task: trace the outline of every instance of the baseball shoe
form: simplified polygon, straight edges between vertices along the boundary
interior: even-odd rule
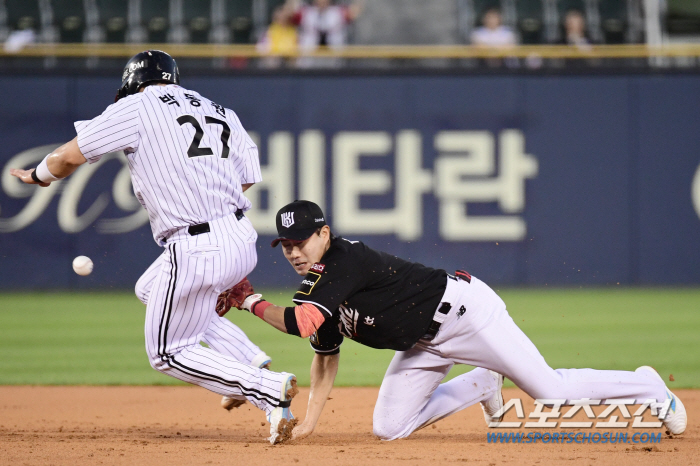
[[[290,408],[291,401],[298,392],[296,377],[292,374],[283,373],[287,376],[282,384],[282,386],[279,406],[273,409],[268,416],[268,420],[270,423],[270,432],[271,436],[268,439],[272,445],[291,439],[292,432],[298,421],[293,415]]]
[[[493,423],[500,423],[503,418],[503,412],[497,417],[497,413],[503,408],[504,404],[502,393],[502,387],[504,380],[504,376],[493,371],[488,371],[496,381],[497,385],[497,391],[490,399],[481,402],[481,407],[483,411],[485,420],[488,427],[496,427],[491,425]]]
[[[682,401],[666,387],[663,379],[653,367],[649,366],[641,366],[634,372],[646,371],[651,373],[657,377],[664,385],[667,399],[670,399],[670,406],[665,416],[662,420],[667,430],[667,433],[674,435],[680,435],[686,430],[687,424],[687,413]]]
[[[223,396],[221,400],[221,406],[228,411],[231,411],[232,409],[240,407],[246,403],[246,399],[240,399],[227,396]],[[269,370],[271,362],[271,358],[263,352],[255,356],[251,362],[250,365],[256,366],[260,368]]]

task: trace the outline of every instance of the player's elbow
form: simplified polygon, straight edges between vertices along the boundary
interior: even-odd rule
[[[83,155],[77,142],[77,137],[57,149],[49,155],[49,160],[47,160],[51,173],[58,177],[62,178],[71,174],[81,165],[87,161],[84,155]]]

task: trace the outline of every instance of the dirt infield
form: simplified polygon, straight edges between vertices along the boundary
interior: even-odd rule
[[[700,463],[700,432],[699,428],[700,390],[681,390],[677,392],[688,408],[690,424],[682,437],[669,438],[663,433],[661,442],[651,444],[609,443],[488,444],[487,431],[480,408],[473,406],[412,435],[409,439],[381,443],[372,434],[371,423],[373,406],[377,395],[377,388],[334,388],[315,435],[296,443],[272,446],[267,443],[268,428],[262,413],[248,404],[229,413],[219,407],[219,396],[195,387],[0,387],[0,465],[47,465],[142,464],[150,466],[185,464],[276,465],[304,464],[370,466],[376,464],[422,465],[444,463],[471,463],[489,466],[504,464],[542,465],[549,464],[583,465],[606,464],[626,465],[657,464],[687,465]],[[305,412],[308,389],[303,389],[293,404],[294,412],[302,418]],[[519,390],[504,390],[505,398],[521,397],[524,401],[525,414],[532,412],[532,401]],[[589,429],[581,432],[620,431],[613,429]],[[504,430],[506,432],[545,432],[541,430]],[[505,420],[518,420],[510,411]],[[631,436],[640,430],[622,429]],[[657,435],[662,429],[644,429]],[[561,432],[561,428],[546,431]]]

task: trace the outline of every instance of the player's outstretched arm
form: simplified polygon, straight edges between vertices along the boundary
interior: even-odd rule
[[[301,439],[309,436],[313,432],[333,386],[335,378],[337,374],[339,362],[339,354],[327,355],[315,354],[311,367],[310,374],[310,392],[308,406],[306,416],[303,422],[295,427],[292,434],[292,440]]]
[[[72,140],[56,149],[51,153],[34,169],[25,170],[21,169],[11,169],[10,174],[18,178],[26,184],[37,184],[43,187],[49,186],[51,182],[67,177],[71,174],[81,165],[87,161],[79,148],[76,137]]]
[[[247,310],[282,332],[290,334],[285,323],[285,314],[286,308],[272,304],[261,299],[262,295],[251,295],[244,303],[242,309]]]
[[[220,294],[217,300],[216,309],[217,314],[222,317],[233,307],[250,312],[282,332],[306,338],[313,334],[325,322],[325,316],[314,304],[306,303],[293,307],[286,307],[277,306],[263,299],[261,294],[256,294],[248,279],[244,278],[241,282]]]

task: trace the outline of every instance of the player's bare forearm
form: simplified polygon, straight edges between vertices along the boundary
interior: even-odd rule
[[[329,395],[332,389],[339,365],[339,354],[329,355],[325,355],[315,354],[310,371],[310,393],[306,416],[303,422],[296,427],[293,431],[293,439],[301,439],[311,434],[316,426]]]
[[[220,294],[217,300],[216,311],[219,316],[223,316],[232,307],[248,311],[255,315],[282,332],[306,338],[315,333],[325,320],[325,316],[314,304],[306,303],[291,308],[287,308],[275,305],[262,298],[261,294],[256,294],[247,278],[245,278],[233,287]]]
[[[248,189],[254,185],[254,183],[244,183],[246,184],[242,184],[242,191],[244,192],[248,190]]]
[[[46,160],[47,166],[52,175],[58,178],[65,178],[71,174],[81,165],[87,161],[80,149],[77,143],[77,137],[50,153]],[[50,183],[38,182],[31,176],[34,169],[25,170],[21,169],[11,169],[10,174],[18,178],[26,184],[38,184],[44,187],[49,186]]]
[[[71,174],[81,165],[87,161],[79,147],[76,138],[61,146],[51,153],[47,161],[48,167],[52,174],[57,177],[63,178]]]
[[[247,311],[259,317],[277,329],[285,333],[289,333],[285,324],[285,307],[275,305],[263,299],[261,294],[255,294],[252,286],[246,277],[233,287],[220,294],[216,307],[216,311],[219,316],[222,316],[232,307]]]
[[[277,329],[288,334],[284,319],[285,307],[281,307],[273,304],[264,309],[263,320]]]

